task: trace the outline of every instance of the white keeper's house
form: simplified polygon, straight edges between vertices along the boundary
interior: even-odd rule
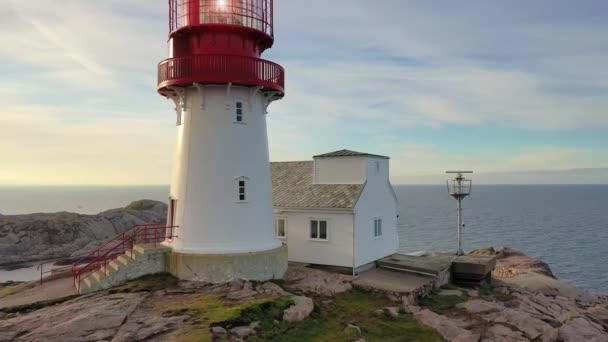
[[[272,190],[276,235],[288,245],[288,261],[340,267],[357,273],[373,265],[374,261],[396,253],[398,248],[397,221],[397,198],[389,180],[389,157],[346,150],[332,152],[315,156],[312,161],[278,162],[271,162]]]

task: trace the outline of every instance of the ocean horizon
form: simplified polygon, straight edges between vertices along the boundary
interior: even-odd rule
[[[474,185],[472,195],[463,201],[464,214],[463,246],[464,250],[492,246],[497,247],[505,245],[547,262],[559,279],[581,288],[608,291],[608,256],[605,252],[608,241],[608,185]],[[9,215],[65,211],[86,214],[96,214],[103,211],[124,206],[135,200],[148,199],[166,202],[169,192],[169,185],[109,186],[0,186],[0,214]],[[445,185],[401,185],[394,185],[400,204],[398,226],[401,253],[420,250],[437,251],[448,251],[456,249],[456,202],[447,195]]]

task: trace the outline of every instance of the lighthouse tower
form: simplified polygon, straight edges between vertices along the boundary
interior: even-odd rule
[[[280,65],[260,58],[262,53],[273,45],[273,0],[169,0],[169,21],[168,58],[158,65],[158,93],[175,101],[177,137],[169,202],[168,225],[178,226],[176,237],[164,243],[172,248],[166,268],[180,279],[222,282],[238,278],[257,280],[265,280],[282,277],[287,267],[287,249],[276,239],[274,230],[266,120],[267,109],[270,103],[284,97],[284,70]]]

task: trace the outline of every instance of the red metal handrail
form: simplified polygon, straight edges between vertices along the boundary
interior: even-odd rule
[[[169,86],[191,84],[196,82],[205,83],[228,83],[250,85],[256,85],[276,90],[283,94],[285,79],[284,70],[279,64],[263,59],[245,56],[233,55],[194,55],[185,57],[171,58],[162,61],[158,66],[158,89],[161,90]]]
[[[61,261],[69,260],[80,257],[80,258],[72,263],[72,274],[74,271],[74,265],[78,265],[83,263],[93,258],[98,256],[102,251],[109,249],[108,245],[120,238],[124,239],[125,235],[126,234],[140,227],[151,226],[156,226],[165,224],[158,222],[160,223],[145,224],[141,224],[135,225],[129,228],[120,234],[117,235],[100,246],[96,247],[93,251],[89,251],[82,253],[77,254],[48,260],[42,263],[38,264],[36,270],[40,270],[40,283],[42,283],[45,274],[53,272],[53,269],[44,271],[45,266],[51,264],[55,264]]]
[[[52,272],[56,269],[52,269],[44,271],[45,266],[55,264],[61,261],[65,261],[70,260],[71,264],[64,265],[66,267],[70,266],[73,267],[74,262],[71,261],[75,258],[82,257],[75,263],[80,264],[87,259],[88,256],[90,256],[91,252],[84,252],[86,253],[81,253],[73,255],[62,257],[52,259],[38,264],[36,270],[40,270],[40,283],[42,283],[45,275]]]
[[[179,226],[168,226],[164,224],[149,224],[147,225],[138,225],[131,228],[125,232],[118,235],[103,246],[107,246],[110,242],[119,240],[115,245],[101,253],[101,248],[98,248],[99,252],[95,251],[89,255],[97,255],[83,267],[78,267],[77,263],[72,264],[72,271],[74,279],[74,284],[79,291],[81,282],[98,270],[104,267],[104,273],[107,273],[107,267],[108,263],[118,256],[125,254],[129,251],[133,258],[133,247],[138,244],[154,243],[155,246],[164,240],[178,237],[173,232]]]
[[[78,260],[73,263],[73,265],[77,265],[82,263],[88,259],[98,256],[100,251],[104,249],[110,249],[109,245],[119,239],[124,240],[126,235],[131,233],[137,229],[142,227],[159,226],[165,223],[160,223],[142,224],[138,224],[131,227],[99,246],[94,250],[88,253],[84,256]]]

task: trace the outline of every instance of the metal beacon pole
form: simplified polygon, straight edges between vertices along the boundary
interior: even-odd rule
[[[463,225],[462,220],[462,201],[466,196],[470,195],[472,186],[472,180],[468,180],[463,177],[463,174],[468,173],[472,174],[474,171],[447,171],[446,174],[457,174],[456,178],[447,181],[448,194],[453,197],[457,200],[457,234],[458,244],[457,255],[459,256],[464,254],[462,248],[462,240],[461,238]]]

